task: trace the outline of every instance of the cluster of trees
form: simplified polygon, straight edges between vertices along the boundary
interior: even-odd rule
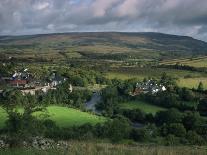
[[[174,64],[176,65],[160,65],[157,67],[161,68],[176,69],[181,70],[185,70],[199,72],[205,72],[206,74],[206,67],[199,67],[201,68],[186,65],[178,64]]]
[[[30,95],[31,94],[25,95],[23,95],[20,90],[16,89],[5,89],[0,97],[0,104],[3,105],[12,105],[16,106],[20,105],[24,106],[27,105],[28,102],[37,106],[41,105],[60,104],[68,106],[77,108],[84,109],[84,104],[90,99],[92,95],[92,91],[88,90],[76,90],[72,92],[70,92],[69,88],[69,84],[70,83],[66,82],[61,85],[58,86],[56,90],[49,90],[47,93],[39,92],[34,96]]]
[[[167,91],[161,92],[154,94],[149,93],[134,97],[129,95],[129,92],[133,90],[135,85],[136,81],[132,80],[126,81],[112,80],[112,85],[106,88],[102,92],[102,100],[100,104],[98,104],[97,108],[104,111],[104,114],[113,118],[116,115],[120,115],[129,119],[132,124],[141,123],[146,127],[142,128],[132,128],[129,134],[130,136],[127,138],[131,138],[136,141],[151,142],[162,143],[171,145],[172,144],[195,144],[202,145],[207,142],[207,120],[199,115],[207,115],[207,101],[203,92],[203,87],[201,82],[197,90],[191,90],[187,88],[180,88],[175,84],[175,80],[165,74],[161,78],[157,83],[161,83],[167,87]],[[128,110],[130,109],[119,109],[121,103],[131,101],[135,101],[138,100],[144,100],[151,104],[155,104],[160,106],[165,107],[170,110],[158,112],[156,115],[148,114],[138,109]]]
[[[190,110],[191,111],[196,111],[198,110],[202,115],[206,115],[205,111],[207,106],[206,103],[205,91],[202,83],[201,81],[197,89],[192,90],[188,88],[181,88],[176,85],[175,79],[165,74],[164,73],[160,80],[154,80],[157,84],[161,84],[165,86],[167,89],[166,91],[161,91],[157,93],[153,94],[149,92],[149,93],[138,95],[140,96],[130,96],[129,94],[135,89],[136,83],[137,81],[132,79],[132,80],[123,81],[119,80],[112,80],[112,85],[110,85],[103,90],[102,91],[102,99],[101,103],[97,105],[98,110],[102,110],[109,115],[113,115],[116,110],[119,109],[119,104],[124,102],[131,101],[138,101],[142,100],[152,104],[167,108],[176,108],[182,111]],[[144,82],[148,80],[144,79]]]
[[[72,85],[77,86],[85,87],[89,85],[90,84],[110,84],[111,82],[110,80],[106,78],[99,72],[89,69],[85,70],[87,69],[77,68],[72,67],[70,68],[61,68],[55,69],[59,72],[57,73],[65,77],[67,77],[69,81]]]

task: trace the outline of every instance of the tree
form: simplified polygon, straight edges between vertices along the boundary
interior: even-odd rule
[[[200,82],[198,86],[197,90],[201,92],[204,91],[204,86],[202,82]]]
[[[199,127],[201,126],[202,122],[203,122],[201,117],[199,113],[195,112],[188,112],[186,113],[185,114],[183,120],[183,124],[187,130],[195,130]]]
[[[180,93],[181,98],[185,101],[193,101],[195,97],[194,93],[190,90],[186,88],[182,88],[182,91]]]
[[[165,111],[161,111],[157,113],[155,117],[155,121],[157,125],[163,125],[164,123],[168,124],[175,123],[181,123],[182,121],[183,116],[181,112],[180,112],[176,109],[172,108],[174,109],[172,109]]]
[[[174,135],[178,137],[184,137],[186,134],[186,130],[182,124],[180,123],[174,123],[170,124],[167,126],[168,134],[170,134]]]
[[[186,139],[187,137],[188,142],[192,145],[204,145],[205,143],[204,139],[199,135],[195,132],[193,131],[189,131],[187,134]]]
[[[198,107],[198,111],[199,111],[201,115],[207,115],[207,99],[206,98],[201,100],[200,101]]]
[[[45,108],[42,106],[37,106],[37,101],[36,97],[31,95],[23,96],[20,91],[16,90],[12,90],[4,92],[4,96],[3,98],[6,102],[3,106],[3,107],[6,111],[8,114],[8,119],[6,122],[5,130],[10,140],[10,145],[17,145],[24,141],[24,140],[29,138],[32,136],[38,135],[44,131],[41,121],[37,120],[32,114],[37,111],[41,111]],[[21,114],[17,108],[18,105],[20,105],[24,108]]]
[[[114,142],[117,142],[125,138],[128,138],[129,136],[129,132],[130,134],[131,127],[128,120],[125,118],[121,116],[119,116],[113,119],[113,120],[106,123],[105,126],[106,130],[108,131],[107,134],[110,139]]]
[[[169,88],[170,87],[177,85],[176,84],[176,79],[171,76],[168,75],[164,72],[161,77],[160,83]]]

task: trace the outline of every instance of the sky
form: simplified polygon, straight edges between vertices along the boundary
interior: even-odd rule
[[[48,33],[77,32],[98,32],[109,31],[132,32],[158,32],[171,34],[191,36],[195,38],[207,41],[207,0],[0,0],[0,35],[22,35]]]

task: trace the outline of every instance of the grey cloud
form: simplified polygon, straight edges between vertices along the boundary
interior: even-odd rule
[[[176,34],[185,35],[189,35],[207,41],[207,1],[205,0],[130,0],[58,0],[0,0],[0,35],[11,34],[23,34],[46,33],[60,32],[79,31],[131,31],[129,32],[138,31],[151,31]]]

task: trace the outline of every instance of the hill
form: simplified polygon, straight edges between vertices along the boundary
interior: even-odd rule
[[[148,32],[149,33],[138,33],[104,32],[93,32],[89,33],[74,33],[52,34],[29,35],[27,36],[0,36],[0,53],[2,58],[7,58],[9,55],[17,59],[23,59],[29,61],[31,60],[48,61],[55,59],[56,60],[64,60],[72,58],[102,59],[111,59],[115,60],[132,59],[166,59],[177,58],[181,56],[184,57],[189,57],[203,55],[207,55],[207,43],[190,37]]]

